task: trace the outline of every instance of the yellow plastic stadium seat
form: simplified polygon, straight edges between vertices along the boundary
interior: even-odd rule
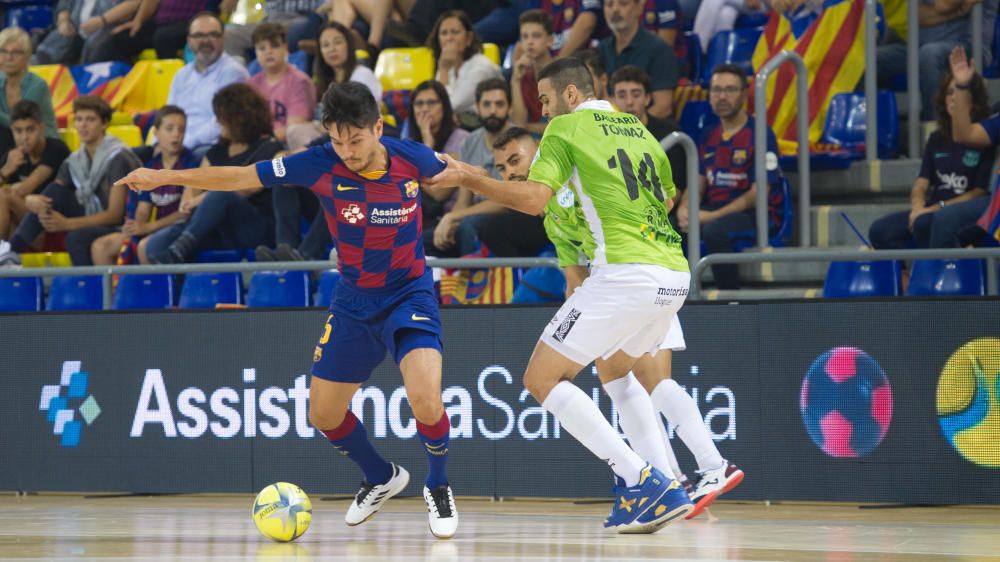
[[[426,47],[419,47],[415,48],[392,48],[383,50],[376,61],[375,73],[385,90],[411,90],[420,83],[433,78],[435,65],[432,51]]]
[[[157,58],[156,49],[149,48],[144,50],[138,55],[137,61],[156,60]]]
[[[243,25],[261,22],[265,15],[263,0],[238,0],[238,1],[228,22]]]
[[[67,252],[30,252],[21,255],[22,266],[26,268],[55,267],[68,267],[72,266],[71,260]]]
[[[112,126],[108,128],[108,134],[112,135],[118,138],[131,148],[142,146],[143,142],[140,129],[134,125],[124,125],[122,126]]]
[[[70,150],[70,151],[74,151],[78,149],[80,145],[80,142],[78,134],[75,128],[71,127],[59,130],[60,136],[61,138]]]
[[[161,60],[139,60],[123,81],[111,104],[115,109],[129,114],[142,113],[158,109],[166,104],[171,83],[176,72],[182,68],[184,63],[179,59],[165,59]]]
[[[109,126],[135,125],[134,123],[132,115],[126,112],[119,111],[115,111],[112,116]]]
[[[355,54],[356,52],[356,57],[358,61],[367,61],[370,57],[369,52],[365,49],[356,49]]]
[[[500,49],[498,45],[493,43],[483,43],[483,54],[489,58],[495,64],[499,66],[501,63],[501,58]]]

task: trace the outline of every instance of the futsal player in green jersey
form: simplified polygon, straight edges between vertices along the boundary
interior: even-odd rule
[[[465,187],[510,208],[535,215],[545,212],[564,224],[578,224],[581,244],[592,249],[590,275],[553,317],[538,341],[523,378],[527,390],[581,443],[609,465],[622,482],[615,490],[615,504],[604,526],[652,532],[687,515],[694,506],[667,466],[653,467],[623,441],[588,395],[570,382],[584,366],[599,358],[604,360],[607,381],[625,379],[638,357],[658,350],[687,294],[691,276],[680,246],[680,237],[668,223],[669,200],[676,194],[668,161],[658,142],[634,116],[616,111],[611,104],[597,99],[589,71],[579,60],[562,58],[545,67],[538,75],[539,99],[550,122],[541,141],[538,154],[525,181],[504,182],[487,178],[474,168],[448,158],[448,167],[426,185]],[[627,435],[655,435],[662,449],[656,413],[650,408],[631,405],[647,393],[639,383],[615,385],[613,399],[620,410],[622,426]]]

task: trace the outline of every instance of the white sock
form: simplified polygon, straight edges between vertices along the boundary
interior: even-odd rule
[[[619,422],[628,440],[629,444],[636,453],[670,478],[674,477],[664,445],[661,433],[661,426],[658,421],[659,415],[646,391],[631,372],[625,377],[606,383],[603,387],[619,411]]]
[[[697,405],[693,398],[689,395],[672,379],[661,381],[650,395],[656,407],[676,428],[676,432],[695,457],[700,471],[710,470],[719,468],[724,462],[708,430],[705,426]]]
[[[608,463],[612,470],[631,487],[638,483],[640,473],[646,463],[625,443],[611,426],[592,399],[575,385],[567,381],[561,381],[552,390],[543,403],[543,407],[553,415],[567,431],[596,456]]]
[[[671,469],[674,473],[675,478],[680,479],[684,476],[684,474],[679,465],[679,463],[672,448],[668,432],[666,427],[664,418],[657,411],[657,416],[660,423],[660,429],[668,461]]]

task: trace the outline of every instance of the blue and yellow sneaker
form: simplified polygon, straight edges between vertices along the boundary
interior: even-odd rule
[[[641,470],[638,484],[633,487],[616,486],[614,490],[615,496],[615,503],[610,514],[603,524],[607,528],[614,528],[623,533],[625,527],[641,519],[640,526],[644,529],[655,526],[653,530],[636,530],[631,532],[649,533],[680,516],[686,514],[692,507],[686,493],[675,480],[668,480],[659,470],[648,464]],[[679,490],[681,494],[670,494],[674,489]],[[647,512],[651,512],[649,517],[644,517]]]
[[[616,528],[617,532],[623,534],[652,534],[672,523],[683,520],[695,507],[682,484],[675,478],[666,485],[667,490],[658,501],[631,523]]]

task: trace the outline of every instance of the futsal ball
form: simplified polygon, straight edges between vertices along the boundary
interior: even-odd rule
[[[289,542],[304,534],[311,524],[311,502],[305,492],[296,485],[284,482],[279,482],[266,487],[257,495],[252,508],[252,518],[257,528],[264,536],[279,542]]]
[[[945,365],[938,382],[936,403],[940,426],[945,437],[955,450],[967,460],[981,466],[1000,469],[1000,339],[987,337],[970,341],[954,352]]]
[[[891,419],[893,403],[891,388],[887,377],[875,359],[862,350],[851,347],[838,347],[825,352],[813,362],[803,381],[800,393],[800,408],[803,421],[810,438],[823,452],[832,457],[855,458],[869,454],[880,444],[888,429]]]

